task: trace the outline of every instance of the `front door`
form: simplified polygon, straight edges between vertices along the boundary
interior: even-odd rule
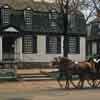
[[[15,46],[15,38],[13,37],[9,37],[5,36],[4,38],[3,36],[3,45],[2,43],[3,49],[3,60],[14,60],[14,56]]]

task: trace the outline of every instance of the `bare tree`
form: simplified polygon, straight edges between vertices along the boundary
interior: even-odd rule
[[[68,12],[66,11],[71,12],[73,12],[71,11],[78,9],[80,2],[80,0],[57,0],[57,2],[60,8],[61,12],[66,13]]]
[[[86,20],[87,22],[90,18],[94,18],[93,17],[98,15],[99,13],[100,15],[100,0],[80,0],[80,10],[84,11],[86,14],[85,13]]]
[[[86,20],[87,21],[94,16],[98,15],[99,13],[100,15],[100,0],[57,0],[57,2],[61,10],[61,12],[66,13],[70,13],[78,9],[78,10],[83,11],[85,16]]]
[[[61,13],[63,13],[64,19],[64,39],[63,43],[64,47],[63,50],[64,48],[64,56],[67,57],[68,53],[68,43],[67,45],[68,41],[68,34],[67,36],[68,30],[68,14],[69,14],[74,11],[78,9],[80,2],[80,0],[57,0],[58,5],[60,8]]]

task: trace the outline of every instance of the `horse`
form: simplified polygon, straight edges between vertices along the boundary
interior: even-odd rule
[[[71,82],[75,88],[77,87],[72,81],[72,75],[78,74],[76,75],[78,75],[80,80],[78,84],[79,85],[77,86],[82,88],[83,87],[86,76],[87,76],[87,74],[89,79],[91,75],[90,73],[95,72],[95,66],[94,62],[86,61],[84,61],[76,63],[70,59],[69,59],[65,57],[55,57],[53,61],[51,62],[51,66],[55,66],[58,67],[59,71],[59,76],[57,80],[59,85],[61,86],[59,87],[62,87],[62,83],[61,85],[60,81],[63,75],[65,76],[66,80],[66,84],[65,88],[69,88],[69,82]]]

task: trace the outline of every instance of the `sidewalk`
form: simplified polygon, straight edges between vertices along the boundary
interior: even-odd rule
[[[17,74],[40,74],[42,72],[48,72],[46,73],[54,71],[58,71],[58,69],[53,69],[47,68],[49,69],[45,68],[46,69],[42,68],[43,69],[38,68],[35,68],[31,69],[19,69],[17,70]]]

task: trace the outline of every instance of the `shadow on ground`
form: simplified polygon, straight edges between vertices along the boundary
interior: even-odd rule
[[[8,98],[7,100],[30,100],[28,99],[16,97],[12,98]]]
[[[95,91],[96,90],[100,90],[100,87],[93,88],[87,87],[83,88],[55,88],[43,89],[43,91],[82,91],[91,90],[89,91],[93,90]]]

